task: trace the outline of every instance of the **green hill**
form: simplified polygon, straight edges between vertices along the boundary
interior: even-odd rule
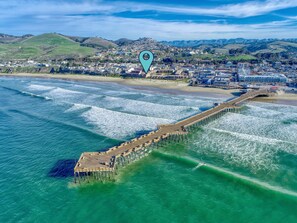
[[[118,45],[111,41],[98,37],[87,37],[69,36],[64,36],[75,41],[81,44],[81,46],[85,46],[94,48],[103,49],[101,48],[106,49],[114,48],[118,47]]]
[[[8,44],[0,44],[0,58],[9,59],[33,59],[38,58],[39,60],[46,59],[56,59],[73,58],[77,58],[89,56],[95,54],[95,49],[88,47],[82,46],[78,43],[64,36],[57,34],[42,34],[42,35],[30,37],[20,42]]]
[[[87,39],[82,43],[83,46],[87,46],[97,48],[114,48],[118,46],[116,44],[101,38],[96,37],[92,37]]]

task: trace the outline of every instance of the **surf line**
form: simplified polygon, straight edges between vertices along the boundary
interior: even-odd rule
[[[186,156],[176,156],[171,154],[165,153],[158,151],[159,152],[154,151],[154,153],[157,153],[165,157],[170,159],[171,158],[175,160],[181,160],[193,163],[194,164],[198,164],[191,170],[194,171],[201,168],[202,169],[216,174],[220,176],[237,179],[238,181],[243,183],[249,186],[252,186],[258,189],[261,189],[270,192],[272,192],[289,196],[296,198],[297,198],[297,192],[286,189],[279,186],[269,185],[271,184],[258,180],[254,179],[250,177],[239,174],[226,169],[207,163],[206,163],[194,158]]]
[[[69,127],[76,131],[80,131],[93,135],[93,136],[105,138],[104,140],[100,141],[102,143],[106,141],[110,141],[113,143],[121,143],[122,141],[118,139],[114,138],[110,138],[100,134],[88,128],[84,127],[80,125],[69,123],[71,122],[63,121],[46,117],[38,115],[34,113],[30,113],[28,112],[15,109],[10,109],[9,112],[16,113],[21,115],[26,116],[30,118],[39,120],[45,122],[49,122],[62,127]]]
[[[12,88],[8,87],[7,87],[0,85],[0,87],[6,90],[12,91],[16,93],[24,96],[28,96],[41,99],[48,100],[53,100],[53,99],[42,95],[31,93],[33,92],[29,92],[25,91]]]

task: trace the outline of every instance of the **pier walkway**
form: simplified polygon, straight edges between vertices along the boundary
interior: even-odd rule
[[[82,153],[74,169],[74,175],[76,180],[86,176],[92,176],[96,179],[102,179],[102,175],[109,178],[115,173],[117,166],[123,163],[122,161],[133,155],[134,158],[140,158],[147,152],[147,148],[158,143],[163,140],[172,136],[179,136],[186,135],[190,127],[196,124],[214,117],[220,113],[229,111],[240,108],[240,104],[250,99],[260,96],[268,96],[272,93],[267,89],[250,91],[236,98],[220,104],[210,109],[180,121],[174,124],[162,125],[158,126],[158,129],[147,134],[131,140],[131,141],[123,143],[121,145],[113,147],[106,151],[102,152],[86,152]]]

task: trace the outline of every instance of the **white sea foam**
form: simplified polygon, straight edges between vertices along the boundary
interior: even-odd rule
[[[286,119],[293,114],[288,111],[283,112],[281,109],[278,111],[273,110],[270,115],[270,109],[253,106],[249,106],[249,109],[244,111],[244,114],[230,113],[210,123],[204,127],[204,131],[197,137],[194,148],[198,153],[209,154],[219,154],[225,160],[230,163],[249,168],[253,171],[264,170],[272,170],[277,168],[277,155],[278,151],[284,151],[291,154],[297,154],[297,124],[284,125],[279,118],[271,118],[274,116],[284,115]]]
[[[268,138],[285,141],[289,143],[297,143],[297,123],[288,125],[283,124],[282,121],[276,118],[275,119],[259,117],[253,116],[248,113],[244,114],[238,114],[230,113],[225,116],[209,124],[208,127],[213,128],[221,129],[227,131],[259,136],[261,137]]]
[[[279,127],[274,129],[273,132],[275,135],[279,135],[278,139],[279,138],[283,139],[283,140],[292,142],[297,143],[297,124],[293,124],[289,125],[285,125],[279,126]],[[296,146],[296,150],[297,152],[297,148]],[[278,132],[279,131],[281,132]]]
[[[71,86],[57,87],[59,86],[54,87],[48,92],[43,93],[44,96],[51,98],[58,102],[62,102],[76,104],[85,104],[88,106],[94,106],[122,112],[145,116],[169,119],[176,120],[176,121],[200,112],[200,107],[210,107],[213,103],[204,99],[197,99],[192,96],[182,96],[160,95],[139,92],[133,88],[134,92],[124,91],[121,90],[117,91],[102,88],[102,89],[90,86],[76,85]],[[34,84],[32,87],[36,89],[42,89],[41,85]],[[154,100],[147,100],[141,100],[147,97]]]
[[[79,90],[79,91],[91,93],[96,95],[113,96],[120,96],[118,97],[125,95],[136,95],[140,94],[139,92],[131,91],[127,90],[124,86],[118,86],[114,84],[116,83],[111,83],[111,86],[107,85],[89,86],[75,84],[73,87],[75,87],[75,89]],[[110,87],[112,86],[118,90],[114,90]]]
[[[82,104],[74,103],[70,108],[65,111],[66,113],[69,112],[74,112],[82,110],[87,108],[91,108],[92,107],[84,104]]]
[[[234,165],[249,168],[251,171],[256,172],[260,170],[269,170],[276,169],[277,166],[274,161],[274,156],[277,150],[269,144],[262,144],[257,141],[253,140],[243,139],[242,138],[229,135],[224,132],[220,132],[209,129],[205,129],[201,136],[198,137],[194,144],[194,148],[198,154],[202,154],[207,155],[216,154],[220,156],[225,161]]]
[[[43,95],[57,100],[74,99],[78,99],[86,95],[85,93],[77,91],[70,90],[58,87],[51,90],[49,92],[43,93]],[[67,102],[69,102],[68,100]]]
[[[272,145],[276,145],[278,143],[285,143],[284,141],[276,139],[263,137],[255,135],[244,134],[242,133],[228,131],[220,129],[212,128],[208,128],[217,132],[223,133],[227,133],[227,134],[231,135],[240,139],[247,140],[255,142],[263,143]]]
[[[219,119],[216,120],[207,125],[207,127],[220,129],[228,131],[241,133],[245,134],[261,136],[266,137],[268,132],[271,130],[271,126],[274,126],[278,124],[277,120],[251,116],[242,114],[232,113],[228,113],[228,114]],[[270,137],[273,138],[275,137]]]
[[[183,118],[187,117],[200,111],[198,107],[179,106],[158,104],[154,103],[123,98],[115,96],[104,96],[100,94],[86,93],[79,90],[71,90],[59,87],[57,87],[47,92],[43,93],[44,96],[52,98],[59,103],[74,104],[64,112],[73,112],[85,109],[86,108],[90,108],[90,110],[83,113],[82,115],[88,122],[93,124],[97,127],[100,127],[100,131],[107,136],[118,138],[122,138],[135,133],[136,131],[148,130],[156,128],[158,124],[164,124],[176,121]]]
[[[273,118],[280,117],[284,114],[282,112],[271,110],[261,107],[253,105],[254,104],[250,104],[246,106],[250,109],[245,113],[258,117],[267,118]]]
[[[249,105],[254,105],[252,106],[258,107],[271,111],[275,111],[283,113],[297,113],[297,106],[289,105],[276,104],[270,103],[254,102],[250,102]]]
[[[294,106],[282,105],[263,103],[256,103],[252,106],[245,113],[246,115],[251,116],[258,118],[258,122],[254,122],[259,128],[266,124],[265,130],[262,135],[264,136],[294,143],[297,143],[297,112],[296,114],[297,108]],[[288,123],[290,124],[283,124]]]
[[[103,95],[107,97],[116,98],[123,100],[129,100],[129,99],[134,101],[145,102],[162,105],[182,106],[189,107],[201,107],[212,106],[214,101],[215,102],[222,101],[219,99],[214,99],[195,97],[185,95],[183,96],[176,96],[160,94],[145,93],[137,91],[132,92],[124,91],[119,91],[105,90],[102,92],[93,92],[93,94],[98,95]]]
[[[174,122],[174,120],[157,118],[151,117],[147,117],[119,112],[109,110],[93,106],[92,105],[91,109],[85,112],[81,115],[88,123],[94,125],[103,135],[114,138],[122,139],[126,137],[134,134],[139,131],[148,130],[156,129],[158,124],[165,124]]]
[[[171,105],[164,105],[155,103],[147,102],[136,100],[123,98],[115,96],[104,96],[100,94],[92,94],[79,91],[74,91],[58,87],[48,92],[42,94],[53,99],[60,101],[77,104],[85,104],[88,106],[94,106],[114,110],[116,110],[139,115],[170,119],[177,120],[184,118],[199,112],[200,111],[198,107],[177,106]]]
[[[154,92],[142,90],[140,91],[136,89],[131,88],[120,85],[118,90],[113,90],[109,87],[105,86],[95,86],[97,87],[89,86],[75,85],[78,89],[84,91],[86,90],[92,94],[100,96],[104,95],[105,96],[116,97],[124,99],[136,99],[139,101],[147,102],[165,105],[190,106],[188,107],[203,106],[207,106],[211,105],[215,102],[223,101],[225,99],[221,99],[197,96],[185,95],[175,95],[161,94]]]
[[[211,98],[206,98],[198,96],[195,97],[186,95],[182,96],[156,95],[150,94],[152,95],[147,95],[139,100],[145,101],[166,105],[176,105],[180,106],[201,107],[207,107],[212,106],[214,102],[219,102],[223,101],[223,99]]]
[[[265,106],[266,105],[253,104],[249,104],[248,107],[249,109],[243,113],[252,116],[264,118],[268,119],[272,119],[280,121],[283,121],[289,119],[296,119],[297,121],[297,112],[294,112],[294,108],[292,108],[285,106],[270,106],[269,104]]]
[[[138,100],[143,101],[155,103],[172,105],[187,106],[192,106],[201,105],[201,103],[205,103],[212,104],[211,101],[215,102],[225,100],[222,98],[218,99],[218,98],[205,97],[201,96],[183,95],[177,95],[161,94],[147,90],[142,90],[140,91],[131,87],[122,85],[118,85],[113,83],[112,86],[104,84],[93,86],[88,86],[76,84],[73,86],[82,91],[88,90],[87,91],[97,95],[103,95],[107,96],[123,98],[127,97],[131,99],[130,97],[134,97]],[[118,90],[113,90],[114,87]]]
[[[102,98],[98,98],[94,97],[89,97],[84,100],[84,103],[90,105],[94,105],[98,107],[101,107],[113,110],[121,111],[134,114],[140,115],[147,116],[177,120],[184,118],[199,112],[200,111],[198,107],[177,106],[156,104],[154,103],[128,99],[108,96]]]
[[[35,84],[31,84],[27,87],[29,90],[38,91],[46,91],[54,89],[56,87],[50,86],[41,85]]]

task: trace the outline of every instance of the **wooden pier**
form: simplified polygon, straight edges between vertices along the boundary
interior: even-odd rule
[[[121,145],[113,147],[106,151],[102,152],[86,152],[82,153],[74,169],[75,182],[82,182],[92,180],[99,180],[103,181],[108,180],[112,180],[116,174],[118,168],[124,166],[149,154],[152,150],[156,148],[165,140],[172,140],[182,138],[194,127],[207,122],[227,112],[236,110],[240,108],[242,103],[250,99],[261,96],[268,96],[272,93],[267,89],[260,89],[262,90],[250,91],[236,98],[220,104],[208,110],[180,121],[174,124],[162,125],[158,126],[158,129],[147,134],[131,140],[131,141],[123,143]]]

